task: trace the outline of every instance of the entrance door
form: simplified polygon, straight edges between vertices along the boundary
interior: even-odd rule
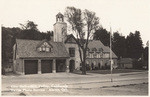
[[[37,74],[38,72],[38,60],[25,60],[24,63],[25,70],[25,74]]]
[[[70,62],[69,66],[70,72],[73,72],[75,68],[75,61],[74,60],[70,60]]]
[[[44,73],[52,73],[52,60],[41,60],[41,72]]]
[[[66,68],[66,63],[65,65],[66,60],[64,59],[59,59],[57,60],[56,61],[56,72],[65,72]]]

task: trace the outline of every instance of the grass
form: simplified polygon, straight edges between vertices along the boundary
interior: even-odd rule
[[[128,69],[114,69],[112,72],[112,73],[116,73],[114,74],[120,73],[124,73],[137,72],[142,72],[147,70],[142,70]],[[87,73],[91,73],[104,74],[110,74],[111,72],[110,70],[89,70],[91,71],[87,71]],[[81,74],[83,72],[79,70],[74,71],[73,73],[77,74]]]

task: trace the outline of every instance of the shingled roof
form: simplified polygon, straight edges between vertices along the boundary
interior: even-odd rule
[[[104,46],[102,42],[98,40],[90,40],[88,46],[88,47],[90,50],[94,48],[98,49],[97,50],[101,48],[102,48],[104,53],[107,53],[105,52],[109,53],[110,52],[110,48],[108,46]],[[112,54],[112,58],[117,58],[117,57],[113,51],[111,49]]]
[[[104,53],[109,53],[110,52],[110,48],[108,46],[104,46],[102,42],[99,40],[89,40],[88,48],[91,50],[94,48],[96,48],[98,50],[102,48]],[[75,39],[74,35],[70,34],[71,35],[68,35],[66,40],[65,43],[67,42],[69,38],[73,38],[77,43],[76,37]],[[117,57],[113,51],[111,49],[112,55],[113,58],[117,58]]]
[[[66,49],[64,44],[60,42],[56,42],[48,41],[47,42],[53,46],[53,51],[51,52],[41,52],[37,51],[36,47],[37,49],[37,46],[42,42],[39,40],[28,40],[20,39],[16,39],[17,48],[17,52],[20,58],[41,58],[39,57],[44,58],[58,58],[62,57],[60,58],[65,57],[65,58],[69,57],[69,55]]]

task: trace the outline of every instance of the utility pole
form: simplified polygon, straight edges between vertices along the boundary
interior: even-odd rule
[[[111,75],[111,82],[113,82],[112,76],[112,72],[113,68],[112,67],[113,63],[112,56],[112,49],[111,51],[112,47],[112,43],[111,36],[112,30],[110,26],[110,63]]]

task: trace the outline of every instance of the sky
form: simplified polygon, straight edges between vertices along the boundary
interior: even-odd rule
[[[43,32],[53,30],[53,25],[56,21],[56,14],[60,12],[63,13],[65,12],[65,8],[68,6],[74,6],[74,7],[82,9],[82,10],[87,9],[96,13],[96,16],[100,18],[100,25],[101,25],[109,31],[111,26],[113,32],[118,31],[124,36],[128,36],[130,32],[140,31],[144,46],[149,39],[150,31],[150,0],[1,0],[0,6],[1,11],[0,20],[2,26],[9,27],[20,27],[19,23],[25,24],[28,20],[35,22],[38,26],[38,29]]]

